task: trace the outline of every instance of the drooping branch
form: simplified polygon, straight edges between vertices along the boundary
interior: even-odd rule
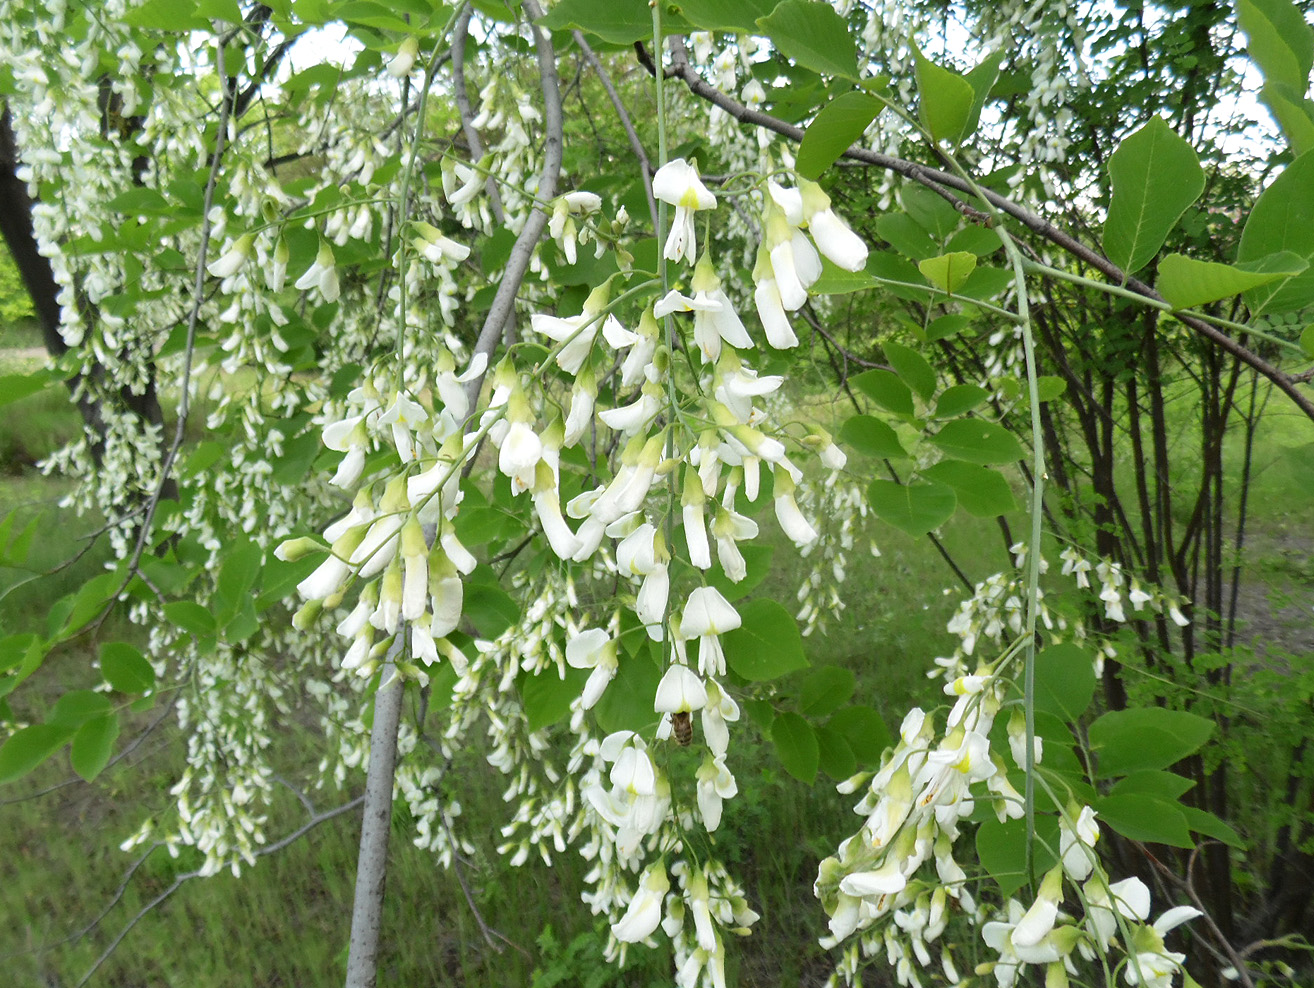
[[[986,189],[981,192],[991,205],[1075,258],[1100,272],[1110,283],[1122,286],[1145,298],[1162,304],[1166,300],[1150,286],[1129,275],[1098,252],[1030,210],[995,192]],[[741,122],[767,129],[800,143],[806,130],[750,107],[710,85],[690,64],[681,39],[672,37],[672,59],[667,74],[681,80],[694,95],[720,108]],[[1268,379],[1314,422],[1314,401],[1300,391],[1294,378],[1275,367],[1214,326],[1187,313],[1174,312],[1174,318]],[[894,172],[942,194],[946,188],[975,196],[973,184],[957,175],[854,145],[845,151],[843,157]]]
[[[581,31],[575,30],[572,35],[583,55],[597,74],[612,103],[638,163],[640,167],[652,223],[655,230],[658,223],[656,202],[652,189],[652,170],[649,157],[633,125],[629,114],[607,71],[590,46]]]

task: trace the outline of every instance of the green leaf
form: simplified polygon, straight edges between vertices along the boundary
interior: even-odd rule
[[[1075,644],[1063,643],[1045,648],[1037,654],[1035,665],[1035,709],[1048,712],[1066,721],[1076,722],[1090,705],[1096,686],[1096,679],[1093,662],[1089,654]]]
[[[653,701],[663,670],[650,658],[646,637],[641,648],[635,655],[620,657],[617,674],[593,709],[594,716],[601,730],[609,734],[623,729],[649,733],[658,723],[658,716],[653,709]]]
[[[852,272],[842,269],[823,257],[822,262],[822,274],[809,290],[812,294],[823,295],[846,294],[875,287],[880,283],[872,276],[864,271]]]
[[[856,415],[846,421],[840,431],[840,440],[857,451],[866,455],[879,458],[900,458],[907,455],[894,429],[884,422],[870,415]]]
[[[936,374],[924,357],[914,349],[892,341],[886,341],[882,346],[887,360],[902,381],[924,401],[929,402],[936,389],[937,381]]]
[[[815,181],[853,144],[860,139],[865,130],[883,109],[883,103],[859,90],[842,93],[823,108],[808,127],[800,144],[797,157],[796,170],[801,176]],[[734,6],[739,6],[739,0],[731,0]]]
[[[1314,264],[1314,151],[1308,151],[1291,163],[1261,194],[1247,219],[1238,250],[1238,261],[1243,265],[1288,250],[1308,264]],[[1314,268],[1308,268],[1298,276],[1246,292],[1245,300],[1252,312],[1284,313],[1302,308],[1314,300]]]
[[[758,30],[770,38],[775,48],[787,58],[804,67],[819,73],[858,81],[856,48],[844,21],[831,5],[820,0],[781,0],[769,16],[757,19]],[[605,0],[616,6],[614,0]]]
[[[878,250],[870,253],[866,267],[867,273],[873,277],[883,289],[898,298],[925,304],[934,301],[936,297],[925,283],[916,268],[908,259],[890,251]]]
[[[1037,392],[1040,403],[1052,401],[1060,397],[1066,393],[1068,386],[1068,382],[1060,376],[1044,375],[1037,378]]]
[[[719,564],[706,574],[709,585],[715,586],[730,603],[746,596],[756,588],[770,573],[771,560],[774,553],[774,546],[744,542],[738,546],[746,564],[746,576],[737,583],[730,581]]]
[[[916,482],[905,485],[877,478],[870,485],[867,493],[869,504],[879,518],[912,536],[921,536],[936,529],[951,518],[958,503],[953,488],[940,483]]]
[[[104,694],[88,690],[72,690],[62,695],[57,701],[47,720],[51,724],[67,727],[77,728],[89,720],[109,714],[113,710],[110,701]]]
[[[892,372],[880,369],[867,371],[852,378],[851,383],[883,407],[898,415],[909,417],[914,416],[914,407],[911,390]]]
[[[739,608],[742,626],[721,636],[728,668],[747,681],[760,682],[772,680],[808,666],[796,620],[782,605],[768,598],[758,598]]]
[[[964,77],[971,86],[974,94],[973,102],[963,134],[964,139],[974,133],[979,123],[980,115],[999,76],[1000,69],[1008,53],[1002,48],[989,55]]]
[[[960,384],[946,389],[939,397],[936,402],[934,414],[936,418],[954,418],[962,415],[989,399],[989,392],[979,386],[970,384]]]
[[[970,319],[966,315],[958,314],[951,314],[934,319],[925,329],[925,335],[927,342],[934,342],[957,334],[970,325]]]
[[[1148,794],[1173,802],[1194,786],[1195,782],[1174,773],[1158,770],[1146,770],[1133,773],[1118,781],[1110,790],[1110,795]]]
[[[10,736],[0,748],[0,785],[5,785],[26,775],[61,748],[76,733],[74,728],[48,724],[37,724],[19,730]]]
[[[1259,67],[1267,81],[1285,84],[1301,94],[1307,89],[1311,68],[1314,64],[1314,35],[1299,8],[1289,0],[1237,0],[1237,23],[1247,36],[1247,53]]]
[[[973,87],[964,77],[929,60],[913,45],[916,81],[919,98],[919,118],[935,142],[946,141],[956,145],[968,132],[976,97]]]
[[[313,463],[322,450],[320,437],[316,431],[308,431],[284,441],[282,456],[275,460],[270,476],[275,483],[286,486],[298,487],[303,483]]]
[[[677,5],[684,17],[692,26],[706,30],[715,30],[746,34],[758,34],[757,19],[769,14],[775,5],[775,0],[677,0]]]
[[[249,596],[251,590],[260,574],[263,560],[263,552],[259,546],[244,538],[239,538],[224,554],[216,584],[217,590],[228,606],[227,610],[231,613],[236,611]]]
[[[841,666],[828,665],[814,668],[804,679],[800,687],[799,710],[808,717],[822,717],[832,713],[851,698],[856,687],[856,677],[852,671]]]
[[[120,732],[118,716],[112,713],[88,721],[79,728],[73,738],[70,754],[70,761],[75,772],[87,782],[93,781],[107,765],[113,752],[114,743]]]
[[[869,706],[858,705],[843,708],[830,717],[826,726],[843,736],[861,765],[873,767],[878,765],[885,750],[893,744],[890,732],[877,711]]]
[[[1122,795],[1112,795],[1097,799],[1094,805],[1101,821],[1123,836],[1134,840],[1187,848],[1195,847],[1180,805],[1152,795],[1135,793]]]
[[[489,639],[495,639],[520,619],[520,609],[513,599],[497,585],[485,583],[473,583],[466,586],[464,594],[464,617],[473,623],[480,635]]]
[[[918,269],[927,280],[942,290],[951,295],[961,287],[976,268],[978,258],[971,252],[957,251],[922,260],[918,264]]]
[[[815,780],[820,762],[820,753],[817,735],[809,723],[799,714],[787,711],[777,714],[771,728],[771,735],[776,754],[787,772],[796,779],[809,785]]]
[[[155,686],[155,669],[136,647],[127,643],[116,642],[103,644],[100,648],[99,661],[102,675],[107,683],[117,691],[130,694],[145,693]]]
[[[564,678],[558,676],[556,667],[550,666],[536,674],[524,673],[517,677],[518,686],[530,731],[537,731],[555,724],[569,714],[571,702],[580,695],[591,670],[567,668]]]
[[[0,375],[0,407],[7,405],[40,392],[56,379],[48,369],[43,368],[28,374],[10,374]]]
[[[24,661],[33,647],[38,647],[42,644],[39,636],[34,633],[23,633],[8,636],[0,640],[0,672],[5,672]]]
[[[41,572],[18,567],[0,566],[0,600],[2,600],[10,593],[18,587],[38,579],[45,574]]]
[[[244,20],[237,0],[197,0],[197,12],[201,17],[226,21],[235,24],[241,24]]]
[[[1301,96],[1295,89],[1280,83],[1269,82],[1261,89],[1261,98],[1284,133],[1293,152],[1300,155],[1314,148],[1314,102]]]
[[[217,627],[215,618],[205,607],[192,601],[173,601],[164,606],[165,617],[174,625],[194,636],[203,637],[213,634]]]
[[[650,45],[653,32],[652,14],[647,4],[610,0],[562,0],[537,22],[550,30],[568,30],[576,28],[616,44],[629,45],[640,40]],[[665,24],[668,19],[664,18],[664,26],[670,31],[676,24]]]
[[[956,495],[958,504],[974,517],[993,518],[1016,510],[1016,500],[1008,482],[998,471],[985,466],[954,460],[944,460],[921,471],[921,475],[924,479],[952,487]]]
[[[1290,262],[1286,270],[1258,272],[1242,270],[1227,264],[1195,260],[1176,253],[1168,254],[1159,264],[1156,288],[1175,309],[1185,309],[1237,295],[1252,288],[1301,273],[1309,265],[1288,251],[1283,254]]]
[[[945,423],[934,436],[929,437],[929,441],[938,447],[948,456],[968,462],[986,465],[1010,463],[1022,459],[1026,453],[1017,438],[1001,426],[978,419],[956,419]]]
[[[959,227],[962,218],[955,208],[941,196],[919,185],[909,184],[903,187],[899,194],[899,200],[910,217],[938,243],[943,241]]]
[[[977,859],[999,886],[1000,894],[1006,897],[1020,889],[1028,880],[1025,871],[1027,836],[1026,820],[1010,819],[1001,823],[992,814],[977,827],[976,842]],[[1057,817],[1051,814],[1038,814],[1035,819],[1036,839],[1033,846],[1035,857],[1034,865],[1037,875],[1043,874],[1058,862],[1053,850],[1059,847],[1059,825]]]
[[[1098,758],[1099,775],[1104,778],[1127,774],[1136,770],[1166,768],[1196,751],[1208,740],[1215,726],[1212,720],[1186,712],[1157,707],[1138,707],[1105,713],[1090,726],[1089,740]]]
[[[65,637],[79,630],[100,613],[112,600],[122,581],[116,572],[105,572],[86,582],[76,593],[63,599],[67,607],[61,618],[59,610],[53,609],[49,617],[57,619],[54,623],[60,637]]]
[[[211,27],[207,20],[196,13],[196,0],[146,0],[146,2],[124,13],[121,20],[132,26],[170,32],[199,31],[208,31]]]
[[[106,205],[110,210],[134,216],[149,215],[165,216],[170,215],[175,207],[157,190],[144,186],[138,186],[129,189],[110,200]],[[138,12],[145,8],[137,8]]]
[[[1142,128],[1127,137],[1109,159],[1108,168],[1112,193],[1103,233],[1103,244],[1106,257],[1130,276],[1153,258],[1184,211],[1198,198],[1204,187],[1204,173],[1190,144],[1176,134],[1162,118],[1156,116]]]
[[[899,253],[915,261],[920,261],[935,256],[939,251],[939,246],[921,225],[916,222],[912,216],[904,212],[885,213],[877,218],[875,226],[879,236],[891,245]]]
[[[842,781],[849,778],[856,772],[858,763],[852,749],[843,735],[827,725],[814,728],[818,744],[820,769],[836,781]]]
[[[1176,807],[1181,811],[1191,831],[1216,839],[1234,848],[1244,850],[1246,846],[1244,839],[1228,824],[1212,813],[1196,807],[1180,805]]]
[[[1307,356],[1314,358],[1314,323],[1303,330],[1300,337],[1300,343]]]

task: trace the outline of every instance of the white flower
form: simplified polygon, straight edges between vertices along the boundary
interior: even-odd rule
[[[254,238],[252,234],[245,234],[232,244],[226,252],[207,266],[207,271],[213,276],[221,279],[230,277],[238,271],[250,257]]]
[[[415,428],[427,422],[429,417],[425,408],[399,391],[388,409],[378,420],[378,426],[390,426],[394,442],[402,462],[410,462],[416,458],[416,450],[412,434]]]
[[[810,545],[818,539],[818,533],[803,515],[798,507],[792,492],[780,493],[779,486],[774,501],[776,516],[785,534],[799,549]],[[782,475],[777,471],[778,478]]]
[[[773,276],[757,280],[754,295],[755,305],[769,344],[776,349],[785,349],[797,346],[799,341],[793,330],[783,305],[779,289]]]
[[[830,199],[815,181],[800,180],[803,216],[817,247],[826,258],[842,269],[854,272],[863,270],[869,250],[865,244],[830,207]]]
[[[655,863],[645,870],[638,889],[631,900],[624,916],[612,926],[612,931],[618,940],[627,943],[636,943],[647,939],[657,928],[661,921],[661,908],[666,893],[669,889],[669,881],[664,865]]]
[[[475,169],[451,158],[444,157],[441,166],[441,177],[444,194],[451,205],[458,206],[473,200],[484,186],[483,176]]]
[[[617,645],[602,629],[590,628],[579,633],[568,641],[566,651],[566,661],[572,668],[593,670],[581,694],[581,707],[586,710],[594,706],[617,671]]]
[[[421,235],[413,240],[413,247],[432,264],[441,265],[449,261],[459,263],[467,259],[470,253],[470,247],[451,240],[430,224],[416,220],[413,224]]]
[[[733,698],[726,694],[717,681],[709,678],[706,683],[707,701],[701,714],[701,721],[704,739],[714,756],[723,756],[728,752],[729,733],[727,723],[738,722],[740,715],[740,710]]]
[[[415,64],[419,49],[418,40],[413,36],[408,36],[400,45],[396,54],[389,62],[386,68],[387,73],[394,78],[403,78],[411,72]]]
[[[681,629],[686,637],[718,635],[740,627],[742,622],[739,614],[715,587],[706,586],[694,589],[689,595],[681,620]]]
[[[321,238],[315,261],[309,269],[294,283],[294,287],[300,291],[308,291],[313,288],[318,289],[325,302],[335,302],[339,296],[339,284],[333,251],[329,243]]]
[[[710,753],[706,756],[697,772],[696,796],[700,814],[707,832],[714,832],[719,826],[721,820],[723,800],[732,798],[738,793],[736,780],[726,766],[723,752],[718,755]]]
[[[517,494],[531,488],[534,484],[537,466],[543,455],[542,441],[528,423],[515,420],[510,426],[502,440],[499,452],[499,470],[510,479],[513,493]]]
[[[1086,904],[1086,924],[1091,937],[1100,948],[1106,948],[1118,933],[1117,913],[1127,920],[1145,921],[1149,915],[1151,904],[1151,892],[1140,879],[1134,877],[1109,885],[1105,876],[1101,873],[1086,883],[1084,889]]]
[[[701,710],[707,702],[707,691],[701,678],[688,667],[678,663],[673,663],[663,676],[658,686],[654,703],[654,712],[663,713],[690,712],[694,710]]]
[[[426,543],[422,527],[416,519],[411,519],[403,528],[401,534],[401,551],[404,570],[401,606],[401,616],[408,621],[416,621],[424,613],[428,598],[428,564],[429,548]]]
[[[566,344],[558,351],[555,359],[559,366],[569,374],[578,374],[586,361],[599,331],[613,348],[619,349],[637,342],[638,337],[622,327],[613,315],[601,316],[609,300],[609,286],[605,284],[589,294],[579,315],[570,317],[559,317],[538,313],[531,314],[531,324],[534,330],[557,342]]]
[[[1075,881],[1083,881],[1089,876],[1093,868],[1092,853],[1100,835],[1099,827],[1095,820],[1096,813],[1091,806],[1083,806],[1073,828],[1068,826],[1067,818],[1060,821],[1060,854],[1064,871]]]
[[[673,160],[664,165],[655,173],[652,184],[654,197],[676,207],[670,231],[664,249],[664,258],[677,262],[694,255],[696,236],[693,211],[714,208],[717,204],[716,198],[699,179],[697,168],[682,158]]]
[[[337,487],[348,488],[353,487],[361,475],[366,459],[366,449],[369,443],[369,436],[364,424],[364,416],[355,416],[333,422],[325,427],[323,434],[324,443],[330,449],[346,453],[330,483]]]

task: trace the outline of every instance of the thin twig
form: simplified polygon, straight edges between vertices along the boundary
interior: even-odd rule
[[[633,152],[640,166],[647,201],[654,230],[657,225],[657,207],[651,184],[651,165],[645,149],[634,127],[626,108],[612,82],[610,76],[580,31],[575,29],[572,36],[586,59],[596,72],[610,99],[626,134]]]
[[[212,229],[211,215],[235,93],[226,83],[222,88],[214,151],[204,193],[200,241],[194,273],[192,303],[188,315],[180,394],[174,438],[163,462],[155,488],[147,504],[140,531],[126,569],[123,583],[110,600],[116,599],[130,583],[150,536],[154,516],[184,440],[187,420],[190,410],[190,384],[200,310],[205,298],[206,264]],[[221,40],[217,47],[216,66],[223,67],[225,54],[224,45]]]
[[[178,875],[171,885],[145,906],[123,927],[89,969],[77,983],[76,988],[82,988],[113,953],[132,928],[152,910],[166,900],[186,882],[203,875],[201,869]],[[256,850],[253,856],[259,858],[276,852],[288,846],[319,825],[354,809],[364,801],[365,796],[360,796],[347,803],[318,815],[290,834],[275,843]]]

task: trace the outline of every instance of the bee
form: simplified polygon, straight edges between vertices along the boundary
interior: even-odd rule
[[[687,746],[691,744],[693,733],[693,728],[690,711],[678,711],[671,715],[672,734],[680,746]]]

